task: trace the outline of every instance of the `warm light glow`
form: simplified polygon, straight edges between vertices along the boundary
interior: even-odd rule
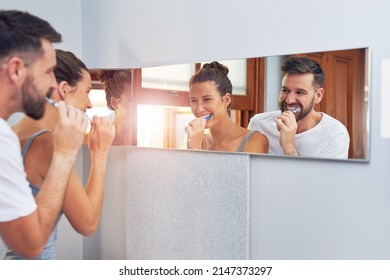
[[[138,105],[137,110],[137,146],[163,148],[167,147],[174,148],[186,148],[186,137],[184,128],[194,117],[189,107],[177,107],[158,105]],[[95,115],[100,116],[106,116],[113,117],[115,112],[107,108],[104,90],[93,89],[89,94],[89,97],[93,106],[91,109],[87,109],[86,113],[89,118],[91,118]],[[175,143],[175,146],[170,146],[170,143]],[[171,127],[175,127],[174,131]]]

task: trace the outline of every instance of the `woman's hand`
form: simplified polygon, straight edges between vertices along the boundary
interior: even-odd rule
[[[113,122],[106,117],[102,117],[94,116],[91,125],[91,129],[88,135],[88,146],[91,153],[100,153],[107,154],[112,144],[113,140],[115,136],[115,127],[113,124]]]
[[[188,136],[187,141],[187,148],[190,149],[202,149],[202,144],[203,138],[205,131],[207,122],[203,117],[199,117],[189,122],[188,126],[185,127],[186,132]]]

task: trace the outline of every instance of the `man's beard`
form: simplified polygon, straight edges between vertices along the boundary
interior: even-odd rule
[[[34,84],[33,83],[33,79],[29,76],[24,83],[22,87],[22,107],[25,114],[30,117],[36,120],[38,120],[42,118],[45,112],[45,108],[46,102],[43,96],[40,96]],[[53,90],[52,88],[48,91],[50,92]]]
[[[297,122],[301,120],[306,117],[313,108],[314,106],[314,98],[315,100],[314,96],[309,105],[310,106],[304,107],[300,105],[302,104],[292,104],[288,105],[291,106],[295,105],[300,107],[301,109],[301,111],[299,113],[295,114],[296,120]],[[288,111],[287,106],[288,106],[286,102],[282,102],[279,106],[280,106],[280,110],[283,111],[281,112]]]

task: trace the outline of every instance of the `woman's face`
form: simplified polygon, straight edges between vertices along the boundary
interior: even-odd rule
[[[216,85],[214,81],[207,81],[205,82],[193,83],[190,87],[189,95],[190,99],[190,104],[192,112],[197,118],[206,116],[212,114],[213,116],[211,120],[208,123],[212,121],[221,117],[227,113],[227,108],[231,99],[227,100],[226,95],[222,97],[221,96]]]
[[[91,86],[91,77],[88,71],[87,71],[83,69],[82,72],[82,79],[73,87],[71,87],[71,91],[65,95],[64,99],[67,104],[70,104],[79,109],[85,112],[86,110],[87,109],[92,108],[92,104],[89,98],[89,93],[92,87]]]

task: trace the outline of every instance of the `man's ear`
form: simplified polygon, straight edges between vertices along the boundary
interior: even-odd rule
[[[22,84],[24,81],[27,71],[24,63],[22,59],[16,56],[14,56],[9,59],[5,64],[5,68],[7,72],[9,78],[13,83],[18,84]]]
[[[319,88],[315,94],[315,104],[316,104],[320,103],[324,95],[324,90],[323,88]]]
[[[228,108],[231,103],[232,99],[232,95],[230,93],[226,93],[222,98],[222,99],[224,103],[226,108]]]
[[[116,110],[118,109],[118,103],[119,103],[117,99],[113,97],[110,97],[110,104],[113,109]]]
[[[61,100],[65,100],[65,97],[67,93],[68,93],[70,89],[68,84],[69,83],[65,81],[61,81],[58,85],[58,92],[60,96]]]

